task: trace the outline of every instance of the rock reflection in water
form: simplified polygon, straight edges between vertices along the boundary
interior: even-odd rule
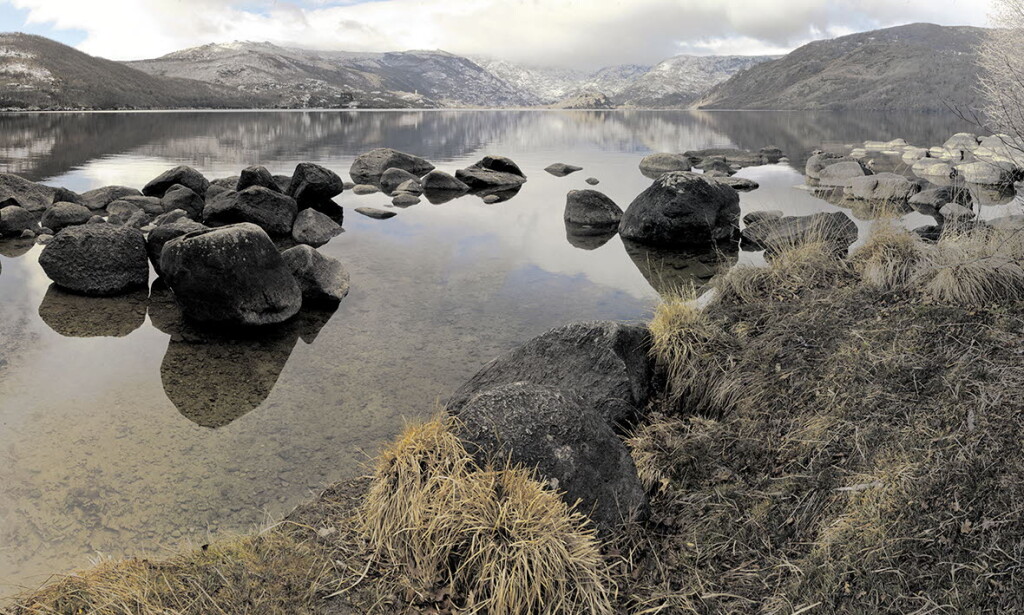
[[[613,227],[603,232],[597,232],[591,227],[586,227],[566,221],[565,225],[567,242],[578,249],[587,250],[594,250],[603,246],[617,234],[617,228]]]
[[[209,428],[223,427],[258,407],[267,399],[277,382],[299,339],[310,345],[333,315],[335,310],[305,309],[293,319],[281,325],[250,330],[202,327],[185,319],[175,303],[171,292],[162,280],[156,280],[150,298],[150,318],[155,328],[171,336],[161,366],[161,378],[165,393],[181,414],[197,425]]]
[[[147,290],[139,290],[123,295],[108,297],[89,297],[70,293],[51,283],[41,302],[38,311],[40,318],[54,331],[65,337],[125,337],[142,326],[145,321],[149,296]]]
[[[29,239],[23,239],[17,238],[15,239],[0,239],[0,255],[9,258],[17,258],[22,256],[32,249],[36,242],[35,238]]]
[[[699,289],[704,286],[716,275],[729,269],[738,262],[739,244],[720,245],[716,249],[703,253],[688,251],[674,251],[646,246],[627,240],[623,240],[626,252],[644,277],[659,294],[666,295],[690,289]]]

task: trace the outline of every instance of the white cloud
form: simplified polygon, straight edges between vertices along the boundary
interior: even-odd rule
[[[241,40],[267,40],[284,45],[362,51],[414,49],[443,49],[460,54],[481,54],[538,64],[590,67],[627,62],[652,63],[676,53],[781,53],[816,38],[919,21],[953,25],[985,25],[992,0],[427,0],[384,0],[373,2],[311,0],[301,3],[290,0],[0,0],[29,11],[29,21],[66,29],[81,29],[88,35],[79,48],[89,53],[115,59],[141,59],[200,44]]]

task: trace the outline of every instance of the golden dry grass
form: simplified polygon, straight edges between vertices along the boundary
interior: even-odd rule
[[[924,242],[916,235],[888,221],[884,221],[877,224],[865,243],[851,253],[851,262],[863,283],[884,291],[895,291],[908,289],[914,274],[921,265],[926,253]]]
[[[543,487],[526,469],[479,469],[452,431],[452,418],[439,418],[407,429],[404,435],[381,456],[366,501],[361,508],[359,526],[382,570],[390,570],[391,581],[412,597],[411,603],[453,605],[462,613],[601,615],[612,613],[613,588],[593,530],[583,515],[570,509],[557,494]]]
[[[766,267],[743,265],[736,267],[713,282],[718,294],[715,301],[727,303],[748,303],[768,299],[781,299],[794,297],[805,289],[820,288],[846,282],[852,276],[848,261],[836,255],[834,244],[822,241],[815,241],[775,252]]]
[[[986,306],[994,303],[1017,301],[1024,297],[1024,238],[1020,231],[1002,231],[994,229],[978,229],[969,232],[945,235],[936,245],[931,247],[915,275],[915,283],[926,296],[937,302],[966,306]]]

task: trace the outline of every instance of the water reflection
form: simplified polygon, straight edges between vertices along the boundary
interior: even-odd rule
[[[35,244],[35,238],[30,239],[0,239],[0,256],[11,258],[17,258],[27,253]]]
[[[566,239],[569,243],[576,248],[589,251],[602,247],[617,235],[617,229],[613,228],[603,232],[595,233],[592,227],[574,224],[565,220]]]
[[[311,345],[334,313],[333,309],[305,309],[293,319],[280,325],[252,330],[230,330],[207,328],[187,320],[174,302],[173,294],[162,280],[156,280],[150,296],[150,319],[155,328],[170,336],[160,370],[163,387],[168,398],[181,414],[197,425],[209,428],[221,428],[257,408],[268,398],[299,340]]]
[[[136,330],[144,324],[149,298],[148,290],[137,290],[127,294],[110,297],[88,297],[67,292],[51,283],[39,306],[39,316],[51,329],[65,337],[124,337]]]
[[[739,244],[720,245],[717,249],[702,253],[691,251],[675,251],[649,247],[627,240],[623,240],[626,252],[644,277],[659,294],[666,295],[704,287],[714,276],[727,270],[738,262]]]

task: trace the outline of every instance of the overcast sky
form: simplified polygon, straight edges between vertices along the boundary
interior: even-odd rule
[[[91,54],[118,60],[151,58],[183,48],[209,43],[254,40],[310,48],[374,51],[417,49],[440,49],[466,55],[486,55],[529,64],[593,68],[620,63],[654,63],[677,54],[781,54],[812,40],[912,22],[929,22],[947,25],[987,25],[992,0],[0,0],[0,31],[26,31],[55,38]]]

